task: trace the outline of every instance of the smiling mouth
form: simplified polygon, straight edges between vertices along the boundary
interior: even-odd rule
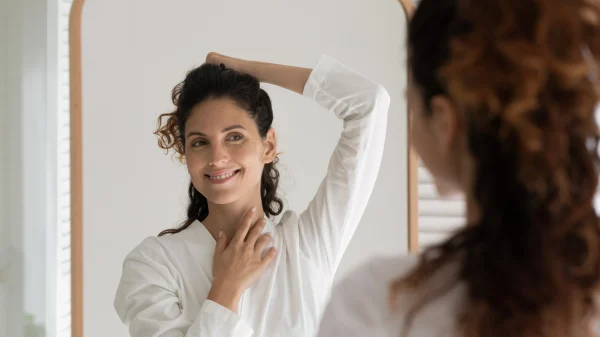
[[[227,181],[236,175],[240,172],[240,169],[227,173],[219,175],[212,175],[206,174],[204,175],[209,181],[217,183],[225,182]]]

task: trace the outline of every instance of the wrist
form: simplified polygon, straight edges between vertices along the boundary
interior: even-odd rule
[[[224,293],[231,294],[236,297],[241,297],[242,293],[243,293],[243,289],[241,289],[239,285],[238,285],[233,282],[229,282],[221,279],[217,277],[213,280],[211,288],[220,293]]]
[[[239,301],[243,292],[239,290],[237,286],[223,282],[219,282],[216,278],[212,285],[207,298],[208,299],[225,307],[232,311],[237,313],[238,309]]]
[[[240,72],[245,73],[251,75],[255,77],[260,81],[258,82],[264,82],[264,79],[261,73],[260,68],[260,63],[256,61],[242,60],[240,60],[239,67]]]

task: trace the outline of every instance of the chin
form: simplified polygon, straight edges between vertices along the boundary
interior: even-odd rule
[[[236,193],[228,192],[214,193],[215,192],[211,193],[204,194],[208,201],[214,204],[216,204],[220,205],[232,203],[239,199],[241,197]]]
[[[453,184],[447,182],[435,180],[437,181],[435,183],[438,194],[441,198],[450,199],[459,199],[463,197],[464,195],[462,191]]]

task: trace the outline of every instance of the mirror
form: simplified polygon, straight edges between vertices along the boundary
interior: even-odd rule
[[[184,220],[189,176],[185,167],[158,147],[154,132],[158,115],[172,111],[171,89],[184,78],[187,71],[202,64],[208,52],[214,51],[245,59],[313,68],[322,54],[329,55],[368,78],[382,84],[391,96],[383,158],[376,183],[359,225],[337,270],[336,280],[374,254],[393,254],[409,250],[409,172],[407,135],[406,68],[406,11],[395,2],[327,1],[282,2],[273,0],[249,3],[241,0],[211,3],[187,0],[156,2],[99,1],[75,2],[71,16],[72,177],[73,267],[73,337],[127,336],[127,327],[120,322],[112,305],[126,255],[148,236],[155,236],[164,229],[176,227]],[[271,97],[280,158],[281,183],[278,191],[285,201],[285,208],[301,213],[315,194],[326,172],[329,159],[342,130],[342,123],[332,114],[307,98],[266,83],[264,88]]]

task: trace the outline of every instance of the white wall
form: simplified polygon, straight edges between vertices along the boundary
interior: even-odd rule
[[[153,134],[158,114],[171,111],[170,91],[192,67],[200,65],[208,51],[215,51],[243,58],[313,67],[322,52],[334,57],[385,86],[392,96],[385,154],[378,182],[361,224],[340,267],[339,275],[343,275],[374,253],[394,253],[406,251],[407,233],[407,192],[405,72],[405,22],[403,10],[396,1],[332,0],[276,1],[194,1],[190,0],[150,1],[87,0],[84,7],[82,39],[83,74],[84,260],[84,337],[127,336],[127,331],[115,314],[112,305],[124,256],[144,238],[176,225],[183,219],[188,179],[185,169],[158,148]],[[280,146],[284,192],[291,208],[300,212],[310,200],[325,172],[329,157],[341,130],[340,121],[309,100],[281,89],[270,86],[266,89],[272,97]]]

